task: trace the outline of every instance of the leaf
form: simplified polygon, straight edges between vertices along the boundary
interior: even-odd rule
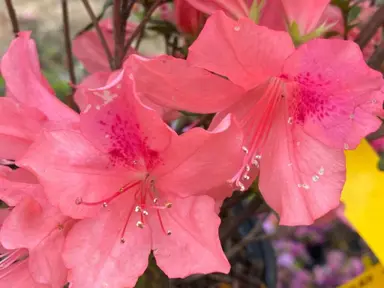
[[[357,18],[359,15],[361,11],[361,7],[354,5],[356,6],[351,7],[348,14],[348,23],[350,23],[357,19]]]

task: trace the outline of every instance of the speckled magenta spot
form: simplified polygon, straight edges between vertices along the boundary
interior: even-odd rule
[[[297,84],[294,89],[290,107],[290,112],[296,124],[301,124],[310,119],[313,121],[320,121],[334,113],[337,108],[331,101],[332,95],[328,86],[331,82],[324,79],[321,74],[312,74],[308,72],[295,76],[292,80]]]
[[[145,137],[140,129],[140,126],[133,114],[133,112],[130,117],[124,114],[124,119],[119,115],[108,110],[108,123],[103,121],[98,122],[103,126],[110,143],[109,153],[111,162],[114,165],[121,165],[136,168],[144,165],[147,170],[151,169],[160,162],[159,153],[150,148],[147,143],[147,137]]]

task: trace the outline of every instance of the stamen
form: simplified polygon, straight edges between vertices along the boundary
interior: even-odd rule
[[[144,229],[144,223],[141,221],[137,221],[136,225],[137,227],[142,229],[143,227]]]

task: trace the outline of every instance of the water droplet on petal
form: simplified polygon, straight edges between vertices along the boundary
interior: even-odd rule
[[[172,233],[172,231],[170,230],[169,231],[168,229],[167,234],[169,237]]]
[[[375,103],[376,105],[377,101],[376,99],[372,99],[371,101],[374,105]]]
[[[312,178],[313,182],[317,182],[320,178],[318,175],[314,175]]]
[[[344,143],[344,149],[347,150],[349,149],[349,145],[346,143]]]
[[[302,187],[307,190],[310,188],[309,185],[305,184],[303,184]]]
[[[76,205],[80,205],[82,203],[82,199],[83,198],[80,197],[76,198],[75,203]]]
[[[349,117],[350,119],[354,119],[355,115],[354,114],[350,114]]]
[[[288,163],[288,166],[292,166],[294,164],[292,163]]]
[[[302,186],[302,184],[298,184],[298,188],[301,188]]]
[[[123,238],[121,238],[120,241],[121,244],[123,244],[127,241]]]
[[[296,144],[298,146],[300,146],[301,142],[300,144],[300,141],[297,141]]]
[[[235,26],[234,29],[236,32],[240,31],[240,26]]]
[[[133,80],[134,78],[133,74],[131,72],[129,75],[129,79]]]
[[[322,167],[321,167],[318,172],[319,175],[324,175],[325,169]]]
[[[288,119],[288,124],[292,124],[293,123],[293,119],[294,118],[290,117]]]

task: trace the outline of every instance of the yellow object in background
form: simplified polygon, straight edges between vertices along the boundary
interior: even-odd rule
[[[346,152],[347,168],[347,179],[343,190],[341,199],[345,206],[345,215],[348,220],[355,228],[360,235],[367,243],[371,249],[382,263],[384,263],[384,173],[378,169],[378,164],[379,158],[373,149],[365,139],[356,150]],[[384,276],[383,278],[380,287],[384,287]]]
[[[384,267],[380,264],[376,264],[376,265],[372,267],[367,270],[362,274],[349,282],[348,283],[338,287],[339,288],[383,288],[384,286]]]

